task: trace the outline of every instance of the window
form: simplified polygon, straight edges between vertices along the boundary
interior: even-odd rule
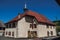
[[[5,24],[6,26],[6,28],[15,28],[17,24],[17,22],[12,22],[14,23]]]
[[[28,38],[31,38],[31,33],[32,32],[28,31]]]
[[[34,25],[30,24],[30,28],[34,27],[32,26]]]
[[[0,27],[0,30],[2,30],[2,27]]]
[[[34,32],[35,36],[37,36],[37,32],[35,30]]]
[[[33,17],[31,16],[26,16],[25,18],[26,22],[28,22],[32,23],[33,19]]]
[[[11,24],[14,26],[11,27],[15,27],[15,22]]]
[[[9,35],[11,35],[11,32],[9,32]]]
[[[6,28],[8,28],[8,24],[4,24],[6,25]]]
[[[12,24],[12,28],[15,28],[17,24],[17,22],[13,22]]]
[[[7,31],[6,34],[7,36]]]
[[[11,22],[9,25],[9,28],[11,28]]]
[[[34,28],[37,28],[36,25],[37,24],[34,24]]]
[[[48,28],[49,28],[49,25],[45,26]]]
[[[37,28],[36,24],[30,24],[30,28],[33,28],[31,29],[36,28]]]
[[[12,36],[14,36],[14,32],[12,32]]]
[[[49,36],[49,31],[47,31],[47,36]]]
[[[51,31],[51,35],[53,35],[53,31]]]

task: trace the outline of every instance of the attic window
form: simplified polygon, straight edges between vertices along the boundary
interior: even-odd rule
[[[28,22],[32,23],[33,21],[33,17],[31,16],[25,16],[26,23],[27,22]]]

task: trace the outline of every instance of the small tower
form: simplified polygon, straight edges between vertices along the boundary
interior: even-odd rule
[[[24,12],[28,11],[26,3],[25,2],[24,8]]]

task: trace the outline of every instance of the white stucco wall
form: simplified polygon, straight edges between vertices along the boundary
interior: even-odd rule
[[[16,28],[6,28],[5,31],[5,37],[15,37],[16,39]],[[10,31],[11,33],[11,35],[7,35],[6,34],[6,32],[9,32],[7,34],[9,34]],[[14,36],[12,36],[12,32],[14,32]]]
[[[50,26],[48,26],[53,28],[51,29],[52,28],[47,28],[47,31],[53,31],[53,35],[50,34],[50,36],[56,36],[56,27],[54,26]]]
[[[30,23],[29,23],[25,21],[25,17],[23,18],[22,19],[18,21],[18,28],[17,26],[18,30],[18,36],[16,37],[21,38],[27,38],[28,37],[28,33],[29,29],[31,31],[37,31],[37,37],[46,37],[47,35],[47,31],[53,31],[53,36],[56,36],[56,32],[55,28],[50,29],[52,28],[46,28],[46,25],[42,24],[38,24],[37,26],[38,27],[32,30],[30,27]],[[35,24],[36,24],[35,20],[34,23]],[[50,35],[51,37],[51,34]]]
[[[27,38],[28,36],[28,32],[30,25],[30,23],[28,23],[25,21],[25,17],[23,18],[22,19],[18,21],[18,37],[23,38]]]
[[[46,29],[46,25],[38,24],[37,27],[37,33],[38,37],[42,37],[47,36],[46,32],[47,30]]]
[[[38,24],[37,26],[38,30],[37,28],[38,37],[46,37],[47,35],[47,31],[50,31],[48,32],[53,31],[53,35],[51,35],[51,33],[48,35],[51,36],[56,36],[56,28],[52,28],[51,30],[51,28],[47,28],[46,25]],[[51,27],[51,26],[50,25],[50,27]]]

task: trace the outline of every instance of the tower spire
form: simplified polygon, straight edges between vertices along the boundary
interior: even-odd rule
[[[24,8],[24,12],[28,11],[26,3],[25,2]]]
[[[27,8],[27,6],[25,2],[25,7],[23,8]]]

